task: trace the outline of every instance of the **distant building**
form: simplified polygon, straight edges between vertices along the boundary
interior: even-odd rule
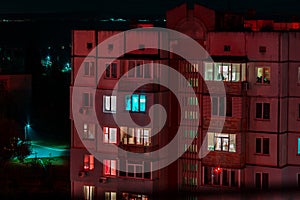
[[[82,123],[82,130],[76,130],[71,112],[71,192],[73,198],[88,199],[149,199],[154,195],[169,191],[200,191],[214,189],[237,189],[250,188],[263,189],[287,187],[300,187],[300,87],[300,54],[298,53],[300,44],[300,27],[295,22],[287,23],[259,20],[245,20],[242,16],[229,13],[220,13],[199,5],[188,7],[184,4],[166,12],[166,27],[186,34],[194,39],[206,49],[213,59],[213,63],[204,61],[187,64],[184,60],[176,59],[163,52],[137,48],[137,51],[125,55],[108,66],[105,77],[101,79],[101,84],[97,84],[97,63],[104,62],[106,58],[113,55],[113,49],[122,50],[122,47],[108,47],[107,52],[99,52],[83,62],[85,58],[94,47],[107,38],[121,32],[121,30],[73,30],[73,37],[71,95],[74,87],[97,88],[95,105],[90,105],[91,94],[82,92],[82,115],[88,115],[89,107],[96,106],[96,111],[102,127],[96,126],[94,122],[87,121]],[[120,83],[118,87],[118,96],[111,96],[114,85],[125,72],[141,63],[149,63],[153,67],[140,69],[126,78],[128,84],[143,84],[143,80],[160,78],[160,70],[154,63],[170,65],[183,74],[193,87],[199,101],[187,98],[183,123],[185,128],[181,142],[187,142],[196,136],[191,146],[185,146],[186,153],[170,166],[151,173],[144,173],[146,168],[151,168],[152,163],[144,160],[131,160],[125,156],[109,157],[100,162],[86,150],[77,133],[83,133],[82,137],[96,148],[107,143],[112,143],[128,151],[139,152],[149,152],[162,147],[177,132],[179,113],[169,91],[163,88],[144,86],[139,89],[134,96],[129,96]],[[140,107],[132,113],[132,117],[142,123],[147,121],[150,106],[154,104],[162,104],[170,116],[160,136],[151,137],[153,127],[138,128],[125,126],[117,127],[110,113],[134,111],[131,103],[136,99]],[[223,81],[226,89],[226,97],[208,93],[205,82]],[[220,116],[227,116],[222,132],[207,131],[211,118],[217,121]],[[86,72],[82,85],[73,86],[79,67],[83,64]],[[199,159],[199,149],[203,142],[207,142],[207,148],[210,152],[205,158]],[[129,168],[134,169],[134,173],[126,173],[116,170],[116,165],[125,165]],[[159,43],[156,31],[146,31],[150,41]],[[200,121],[197,132],[192,132],[190,123],[196,120]],[[107,136],[106,140],[100,140],[98,135],[100,127]],[[128,44],[135,35],[127,35],[124,44]],[[137,134],[135,138],[126,135],[128,131]],[[200,108],[200,114],[194,112],[196,106]],[[199,75],[200,69],[205,77]],[[169,37],[169,45],[173,42]],[[202,140],[207,136],[207,141]]]

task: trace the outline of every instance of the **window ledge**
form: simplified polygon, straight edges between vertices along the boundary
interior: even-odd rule
[[[255,81],[254,85],[261,86],[271,86],[271,83],[256,83]]]
[[[269,119],[264,119],[256,118],[253,120],[258,121],[272,121]]]
[[[256,153],[254,153],[254,155],[259,156],[266,156],[267,157],[268,156],[269,158],[270,154]]]

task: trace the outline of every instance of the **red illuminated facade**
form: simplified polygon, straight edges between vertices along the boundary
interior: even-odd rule
[[[99,52],[95,55],[88,55],[92,49],[109,37],[121,32],[121,30],[74,30],[73,34],[71,94],[79,67],[84,66],[84,84],[75,87],[97,87],[96,97],[86,92],[82,92],[82,105],[81,114],[88,115],[90,107],[95,106],[101,127],[87,120],[81,124],[84,139],[91,146],[114,144],[128,151],[146,153],[160,148],[174,136],[179,125],[180,115],[184,115],[181,125],[185,127],[180,141],[189,145],[191,138],[195,138],[190,146],[183,144],[186,153],[170,166],[154,172],[143,172],[153,167],[151,161],[143,160],[130,160],[126,155],[115,158],[113,152],[108,152],[107,158],[100,163],[86,150],[79,137],[71,113],[71,190],[73,198],[96,199],[148,199],[165,191],[202,191],[221,188],[236,189],[250,188],[263,189],[300,186],[300,68],[300,57],[298,53],[300,44],[300,33],[298,23],[276,23],[272,21],[244,20],[242,16],[229,13],[219,13],[198,4],[191,7],[184,4],[166,12],[166,27],[187,34],[204,47],[213,58],[214,62],[205,61],[190,63],[162,51],[150,49],[143,49],[144,43],[139,44],[136,51],[126,54],[109,65],[97,85],[97,66],[106,62],[107,57],[114,57],[114,50],[126,52],[126,47],[135,37],[134,33],[126,35],[123,46],[108,45],[107,52]],[[184,75],[194,89],[198,100],[187,96],[181,90],[184,100],[184,113],[178,112],[174,98],[168,89],[155,85],[144,85],[145,80],[160,78],[161,72],[156,63],[160,63],[173,67]],[[111,114],[118,112],[119,116],[124,112],[132,112],[132,118],[140,124],[147,124],[150,116],[149,108],[154,104],[159,104],[164,106],[169,117],[159,136],[152,137],[153,127],[130,127],[125,124],[120,127],[116,126]],[[217,92],[209,94],[205,82],[214,82],[224,81],[227,96],[220,96]],[[112,91],[121,76],[135,65],[137,70],[126,77],[126,81],[118,86],[117,96],[112,96]],[[218,126],[218,118],[226,116],[223,132],[206,131],[212,118],[215,124],[210,125],[213,128]],[[146,34],[150,42],[159,43],[157,32],[149,30],[139,34]],[[210,152],[205,158],[199,159],[199,148],[204,143]],[[127,88],[138,83],[141,87],[132,95],[128,95]],[[120,165],[133,169],[134,173],[124,172],[115,169]],[[181,43],[170,37],[168,43],[179,49]],[[198,131],[193,131],[191,125],[194,120],[199,120]],[[99,127],[104,132],[103,140],[99,136]],[[148,63],[150,68],[141,68],[137,66]],[[92,97],[96,99],[95,105],[90,104]],[[135,137],[128,136],[128,132],[134,133]],[[195,112],[196,107],[200,108],[200,113]],[[159,115],[154,118],[160,122]],[[132,103],[137,101],[137,107]],[[203,78],[199,73],[201,69]],[[203,141],[206,135],[207,141]]]

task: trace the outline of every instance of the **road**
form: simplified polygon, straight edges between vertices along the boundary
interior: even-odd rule
[[[40,158],[45,157],[54,157],[69,156],[69,150],[70,149],[66,148],[51,146],[46,146],[42,145],[35,141],[33,141],[31,142],[32,146],[32,154],[28,157],[26,158],[32,158],[36,157]]]

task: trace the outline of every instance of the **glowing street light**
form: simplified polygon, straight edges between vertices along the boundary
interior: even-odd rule
[[[30,125],[31,124],[27,123],[24,128],[25,134],[25,139],[24,137],[25,141],[27,141],[28,134],[29,132]]]

